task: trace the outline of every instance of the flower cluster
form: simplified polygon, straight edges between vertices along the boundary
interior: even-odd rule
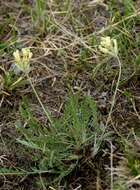
[[[102,37],[101,40],[99,47],[99,49],[102,53],[111,55],[112,56],[117,56],[118,55],[118,51],[117,40],[115,39],[111,39],[110,36],[105,36],[107,37]]]
[[[13,54],[15,60],[15,64],[19,70],[20,70],[25,73],[28,73],[30,69],[30,61],[32,57],[33,54],[32,53],[29,48],[22,48],[21,52],[18,50],[16,50]]]

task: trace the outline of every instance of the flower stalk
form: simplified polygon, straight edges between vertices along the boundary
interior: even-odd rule
[[[23,48],[20,53],[19,49],[18,51],[17,49],[13,54],[15,62],[16,67],[25,74],[25,75],[29,82],[36,97],[39,103],[42,108],[42,109],[46,115],[51,125],[53,126],[53,123],[51,118],[50,115],[49,111],[45,108],[35,88],[29,75],[30,69],[30,62],[33,55],[29,48]]]
[[[113,39],[109,36],[105,36],[107,37],[102,37],[101,40],[99,47],[99,49],[102,53],[110,56],[116,58],[119,66],[119,72],[117,81],[115,90],[114,94],[112,98],[112,101],[108,117],[106,122],[106,126],[107,126],[111,119],[111,115],[114,107],[115,106],[115,102],[117,93],[118,90],[121,77],[121,64],[120,59],[118,55],[118,49],[117,40],[115,39]]]

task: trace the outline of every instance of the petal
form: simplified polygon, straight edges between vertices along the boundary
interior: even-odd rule
[[[105,54],[109,54],[110,53],[109,50],[101,46],[99,46],[100,51]]]

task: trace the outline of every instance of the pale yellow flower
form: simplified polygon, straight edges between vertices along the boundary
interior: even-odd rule
[[[21,52],[18,51],[20,50],[16,50],[13,54],[15,60],[15,64],[18,68],[20,70],[23,72],[28,73],[30,68],[30,61],[33,55],[29,48],[22,48]]]
[[[102,53],[111,55],[112,56],[117,56],[118,54],[117,40],[115,39],[110,38],[110,36],[105,36],[107,37],[102,37],[101,40],[99,47],[99,49]]]
[[[13,53],[14,59],[15,57],[15,62],[20,62],[21,61],[20,56],[19,50],[17,50]]]
[[[32,53],[29,48],[22,48],[23,59],[24,57],[26,61],[27,60],[30,60],[31,59],[33,54]]]

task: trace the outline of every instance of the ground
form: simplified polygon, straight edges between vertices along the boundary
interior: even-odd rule
[[[0,189],[5,190],[46,190],[123,190],[136,190],[140,189],[140,112],[139,108],[140,102],[140,1],[138,0],[62,0],[16,0],[6,0],[0,2]],[[20,69],[21,62],[17,63],[13,54],[18,49],[22,60],[24,56],[22,53],[23,48],[27,48],[33,56],[26,61],[29,67],[28,73]],[[110,39],[111,47],[107,53],[102,51],[101,46],[102,39]]]

